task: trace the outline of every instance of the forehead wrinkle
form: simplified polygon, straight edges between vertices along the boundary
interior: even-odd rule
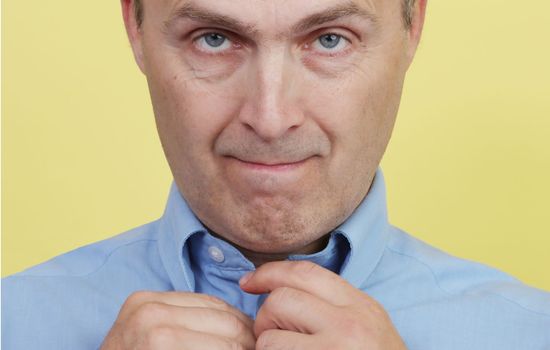
[[[257,35],[257,30],[255,26],[251,24],[245,23],[237,19],[206,9],[195,4],[191,1],[187,1],[174,9],[169,17],[164,23],[165,28],[170,28],[176,21],[183,19],[188,19],[200,22],[215,24],[235,31],[253,36]]]
[[[375,24],[378,22],[378,17],[372,11],[360,6],[355,1],[347,1],[347,2],[330,7],[308,16],[292,26],[292,32],[297,33],[304,32],[313,27],[319,26],[326,23],[338,20],[339,19],[351,17],[359,17]]]
[[[254,24],[246,23],[238,19],[206,9],[196,4],[191,0],[186,0],[181,5],[177,5],[168,19],[164,23],[165,28],[169,28],[177,21],[183,19],[189,19],[197,21],[219,25],[238,32],[246,34],[252,37],[259,37],[259,32],[257,28]],[[352,0],[341,3],[309,15],[291,26],[290,30],[285,30],[277,34],[276,38],[280,38],[291,33],[301,33],[306,31],[311,28],[340,19],[350,17],[359,17],[376,25],[379,20],[378,16],[372,11],[362,6],[360,6]]]

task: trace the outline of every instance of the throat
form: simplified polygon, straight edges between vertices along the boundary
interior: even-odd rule
[[[287,260],[290,255],[307,255],[316,253],[322,251],[327,245],[331,234],[324,235],[319,239],[296,250],[287,252],[273,252],[268,253],[251,250],[237,245],[227,240],[223,237],[211,231],[209,231],[212,235],[229,243],[239,250],[244,257],[254,264],[256,268],[257,268],[264,264],[271,262]]]

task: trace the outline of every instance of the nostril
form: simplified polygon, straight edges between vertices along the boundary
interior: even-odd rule
[[[292,125],[289,129],[289,131],[292,131],[298,128],[299,126],[297,123],[296,125]]]

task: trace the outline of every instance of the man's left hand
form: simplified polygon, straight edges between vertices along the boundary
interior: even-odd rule
[[[256,294],[270,293],[258,312],[254,327],[254,333],[257,338],[256,349],[358,349],[381,350],[404,350],[406,347],[383,307],[375,300],[353,286],[336,274],[316,264],[305,261],[294,262],[290,261],[266,263],[253,272],[241,279],[241,288],[246,292]]]

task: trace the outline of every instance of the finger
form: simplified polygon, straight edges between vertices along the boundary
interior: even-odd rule
[[[168,304],[178,306],[186,307],[209,308],[227,312],[233,314],[250,327],[253,325],[253,321],[246,315],[236,308],[222,300],[216,297],[205,294],[195,293],[164,292],[162,301]]]
[[[198,307],[183,307],[166,304],[158,302],[148,302],[136,310],[131,320],[133,328],[142,331],[153,330],[160,326],[174,327],[214,335],[220,336],[236,340],[242,344],[253,346],[255,342],[252,325],[244,322],[233,313],[210,308]]]
[[[314,348],[318,349],[320,347],[312,347],[313,343],[312,335],[302,334],[285,330],[267,330],[261,334],[256,343],[256,350],[269,349],[292,350]]]
[[[147,334],[140,344],[146,346],[143,348],[154,349],[172,350],[193,349],[199,350],[202,349],[206,350],[215,349],[224,350],[245,349],[250,350],[254,349],[255,345],[246,344],[239,344],[236,340],[214,335],[173,327],[159,327]]]
[[[331,328],[334,324],[336,315],[341,311],[336,307],[317,297],[303,291],[287,287],[278,288],[271,292],[258,312],[254,326],[254,332],[257,337],[267,330],[272,329],[281,329],[309,334],[314,334],[326,329]]]
[[[128,298],[123,308],[123,310],[127,307],[126,313],[128,314],[135,311],[136,308],[141,306],[146,303],[164,303],[170,305],[184,307],[211,308],[232,313],[240,319],[246,324],[252,327],[253,321],[239,310],[228,304],[224,301],[218,298],[206,294],[183,292],[149,292],[143,291],[134,293]]]
[[[358,296],[358,290],[336,274],[318,265],[308,261],[278,261],[264,264],[255,271],[241,279],[240,284],[241,288],[246,292],[254,294],[268,293],[280,287],[289,287],[301,290],[307,292],[335,305],[347,305]]]

